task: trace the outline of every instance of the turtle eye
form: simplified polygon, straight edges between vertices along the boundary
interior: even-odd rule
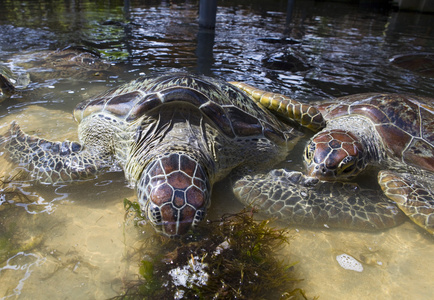
[[[304,154],[306,162],[310,163],[311,159],[312,161],[314,150],[315,152],[315,145],[311,143],[310,143],[306,146]]]
[[[345,166],[343,170],[342,171],[343,173],[347,173],[347,174],[351,172],[355,169],[355,164],[350,164],[352,165]]]
[[[356,159],[353,157],[352,157],[349,156],[342,160],[342,161],[339,165],[338,171],[339,173],[348,174],[352,173],[355,170],[356,166]]]

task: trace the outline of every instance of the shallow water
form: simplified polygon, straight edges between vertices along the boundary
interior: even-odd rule
[[[72,45],[82,45],[98,50],[104,59],[113,61],[114,73],[105,78],[53,78],[31,83],[26,90],[0,104],[0,133],[4,132],[11,121],[16,120],[26,132],[54,140],[76,139],[76,126],[70,113],[77,103],[107,88],[130,80],[144,74],[156,74],[177,70],[198,72],[231,80],[241,81],[307,101],[362,92],[405,92],[431,96],[434,91],[434,79],[427,74],[392,65],[390,60],[396,55],[434,52],[433,16],[429,15],[331,2],[297,1],[290,19],[286,13],[286,1],[271,1],[265,5],[258,1],[219,2],[216,31],[199,30],[197,26],[197,1],[151,1],[146,4],[131,1],[128,6],[122,1],[101,2],[29,1],[0,1],[3,10],[0,16],[0,60],[22,72],[14,63],[25,55]],[[135,200],[134,190],[129,189],[121,173],[111,172],[95,180],[67,186],[32,186],[17,177],[11,184],[28,195],[29,202],[17,203],[0,210],[0,234],[15,243],[17,251],[0,263],[0,298],[46,299],[53,295],[70,299],[105,299],[122,293],[125,282],[137,278],[139,258],[136,250],[145,246],[152,229],[134,227],[131,218],[124,219],[123,198]],[[430,272],[434,267],[434,240],[409,221],[398,227],[376,233],[294,228],[291,244],[285,251],[292,261],[299,261],[295,269],[303,280],[300,285],[310,297],[318,296],[322,299],[430,299],[434,291],[434,281]],[[210,217],[240,210],[241,205],[234,202],[226,183],[219,183],[214,196]],[[348,253],[363,265],[363,272],[347,271],[338,264],[336,256]],[[13,175],[18,171],[3,159],[0,152],[0,175]],[[294,152],[288,159],[288,168],[301,168],[297,161],[302,153]]]

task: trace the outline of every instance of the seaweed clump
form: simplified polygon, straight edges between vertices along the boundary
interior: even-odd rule
[[[12,212],[10,209],[17,208],[16,203],[31,203],[31,202],[27,195],[10,185],[13,179],[9,181],[0,178],[0,264],[7,260],[7,259],[20,252],[32,250],[40,245],[43,241],[43,235],[33,236],[29,236],[28,232],[23,233],[19,230],[18,221],[18,215],[16,212]]]
[[[14,176],[11,180],[4,180],[2,177],[0,180],[0,211],[4,210],[7,206],[9,207],[13,204],[18,202],[19,203],[31,203],[31,202],[27,195],[20,191],[12,185],[11,184],[15,178]]]
[[[278,258],[278,252],[281,248],[289,243],[289,234],[287,229],[278,229],[270,226],[270,220],[257,221],[253,219],[253,214],[246,211],[237,214],[224,216],[220,219],[215,221],[209,221],[195,229],[193,233],[178,239],[171,239],[155,235],[151,244],[157,245],[154,250],[148,250],[142,255],[143,259],[140,264],[140,280],[128,283],[125,294],[115,299],[289,299],[307,299],[304,293],[301,289],[296,288],[296,283],[300,281],[294,277],[294,265]],[[127,207],[135,208],[128,200]]]

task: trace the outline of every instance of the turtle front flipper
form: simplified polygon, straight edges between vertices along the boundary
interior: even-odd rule
[[[279,168],[268,173],[252,176],[248,175],[236,181],[234,185],[234,193],[244,204],[255,207],[271,216],[275,216],[292,224],[316,227],[341,228],[369,231],[392,227],[400,224],[405,220],[405,216],[400,210],[378,191],[362,189],[355,185],[338,182],[325,182],[306,176],[299,172],[289,172]]]
[[[82,147],[79,143],[67,141],[61,142],[54,142],[25,134],[15,122],[13,122],[8,133],[4,136],[0,137],[0,143],[5,148],[7,158],[13,162],[18,164],[30,173],[31,177],[38,182],[45,183],[50,183],[65,182],[92,177],[102,168],[109,166],[110,156],[103,156],[98,153],[93,153]]]
[[[434,234],[434,194],[432,190],[426,186],[424,179],[418,178],[414,175],[406,174],[400,174],[390,171],[381,171],[378,175],[378,181],[385,195],[394,201],[398,206],[412,221],[432,234]]]
[[[325,127],[325,121],[322,115],[318,109],[310,105],[299,102],[287,96],[281,94],[263,91],[247,84],[242,82],[228,82],[237,87],[248,95],[254,101],[279,114],[284,117],[289,119],[313,131],[318,131]]]

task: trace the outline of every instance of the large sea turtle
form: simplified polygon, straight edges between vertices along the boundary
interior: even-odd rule
[[[129,183],[136,188],[139,203],[152,224],[160,231],[170,236],[183,234],[193,225],[203,219],[210,202],[211,189],[214,183],[230,174],[237,187],[249,180],[248,175],[270,170],[275,163],[282,161],[301,135],[297,130],[280,120],[262,105],[255,103],[243,92],[226,82],[210,78],[185,74],[169,74],[157,77],[143,77],[94,97],[79,104],[74,111],[74,117],[79,123],[78,131],[80,142],[53,142],[23,133],[17,124],[12,124],[8,134],[2,138],[8,157],[29,171],[34,179],[41,182],[71,181],[95,175],[102,170],[118,165],[122,168]],[[325,224],[338,227],[359,227],[368,229],[393,226],[399,223],[399,209],[382,201],[371,201],[361,192],[352,190],[351,197],[341,196],[342,191],[349,189],[342,186],[337,189],[331,185],[325,187],[327,193],[333,192],[337,199],[329,199],[326,204],[322,198],[316,196],[299,198],[302,191],[293,187],[303,187],[313,184],[295,172],[282,175],[289,192],[279,193],[275,190],[276,208],[282,201],[287,205],[297,209],[298,221],[305,224]],[[300,121],[310,115],[313,120],[318,121],[316,108],[292,103],[301,110]],[[238,194],[240,199],[248,204],[248,193]],[[271,184],[264,176],[263,185]],[[276,169],[272,174],[277,176],[280,171]],[[301,193],[293,194],[294,189]]]
[[[429,232],[434,234],[434,111],[432,99],[410,95],[394,94],[367,93],[347,96],[328,101],[312,103],[320,112],[327,124],[324,128],[311,138],[305,149],[304,159],[308,176],[328,181],[352,180],[365,170],[369,173],[379,169],[378,182],[385,195],[391,199],[417,224]],[[267,92],[239,82],[233,83],[263,105],[298,122],[293,116],[297,113],[293,106],[287,104],[291,99],[283,95]],[[318,130],[322,129],[317,126],[311,129]]]

